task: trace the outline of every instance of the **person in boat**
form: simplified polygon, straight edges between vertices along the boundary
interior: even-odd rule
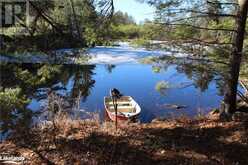
[[[114,87],[111,91],[111,96],[115,98],[120,98],[122,95],[119,90],[118,90],[115,88]]]

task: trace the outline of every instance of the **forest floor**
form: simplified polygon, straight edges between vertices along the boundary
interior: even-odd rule
[[[231,164],[240,165],[244,165],[248,164],[248,116],[240,113],[235,114],[232,121],[220,121],[218,115],[214,113],[207,117],[199,117],[195,119],[190,119],[186,117],[182,117],[175,119],[169,119],[161,121],[155,120],[151,123],[144,124],[136,123],[128,124],[124,123],[120,124],[116,132],[114,124],[109,122],[101,123],[91,120],[72,120],[62,115],[55,120],[54,123],[48,123],[34,127],[28,132],[16,135],[0,144],[0,154],[15,156],[20,156],[25,158],[24,164],[88,164],[92,165],[97,164],[120,164],[141,165],[166,164],[206,164],[210,165],[214,164],[218,165],[223,164],[227,165]]]

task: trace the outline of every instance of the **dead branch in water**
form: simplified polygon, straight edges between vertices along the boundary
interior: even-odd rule
[[[245,83],[244,81],[240,80],[239,82],[242,87],[244,88],[246,94],[247,92],[248,94],[248,87]]]
[[[237,94],[241,99],[242,100],[246,103],[248,104],[248,97],[245,96],[242,92],[238,91]]]

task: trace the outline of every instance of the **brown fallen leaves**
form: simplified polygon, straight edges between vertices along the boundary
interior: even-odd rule
[[[141,165],[152,164],[217,164],[215,165],[224,164],[248,164],[248,125],[247,121],[238,121],[222,122],[207,118],[195,119],[193,120],[185,118],[162,121],[158,121],[147,124],[121,124],[118,131],[116,133],[113,123],[108,122],[101,124],[98,122],[89,120],[85,121],[79,120],[72,120],[64,118],[55,124],[55,129],[51,123],[46,124],[41,127],[37,127],[30,130],[28,136],[23,137],[14,135],[9,139],[0,144],[0,153],[18,154],[26,158],[26,164],[106,164],[143,164]]]

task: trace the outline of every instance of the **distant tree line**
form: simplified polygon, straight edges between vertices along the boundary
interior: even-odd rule
[[[26,15],[20,15],[17,23],[11,27],[3,27],[0,29],[3,34],[1,36],[1,40],[3,40],[2,48],[8,51],[12,51],[13,47],[12,45],[18,45],[19,41],[24,48],[28,48],[28,46],[35,45],[39,48],[43,49],[47,49],[59,47],[70,47],[74,46],[78,47],[91,46],[97,44],[104,44],[109,23],[109,18],[111,18],[114,12],[113,0],[74,0],[56,1],[45,0],[43,1],[29,1],[30,16],[27,24],[25,19]]]

